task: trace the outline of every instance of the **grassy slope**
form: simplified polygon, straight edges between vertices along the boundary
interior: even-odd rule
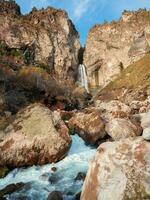
[[[145,88],[148,86],[150,86],[150,54],[147,54],[145,57],[131,65],[124,70],[123,71],[119,77],[115,80],[107,85],[102,91],[108,91],[116,89],[125,88],[131,89],[135,89],[139,88],[140,89]]]

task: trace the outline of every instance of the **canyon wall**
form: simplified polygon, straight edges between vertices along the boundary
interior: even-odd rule
[[[18,5],[14,2],[10,2],[2,0],[0,3],[0,42],[1,46],[5,45],[7,49],[17,50],[17,54],[15,51],[15,57],[19,56],[23,58],[19,66],[26,65],[35,65],[39,67],[45,68],[49,73],[54,75],[58,80],[66,80],[71,82],[75,81],[77,73],[78,61],[78,55],[80,47],[79,36],[73,24],[65,11],[56,9],[49,7],[46,9],[37,10],[35,7],[29,14],[25,15],[21,15],[20,9]],[[16,65],[20,61],[16,60]]]
[[[100,88],[105,87],[108,83],[116,78],[122,71],[124,69],[128,66],[136,61],[141,59],[144,55],[150,51],[150,12],[143,9],[134,12],[124,11],[119,21],[117,22],[106,23],[102,25],[96,25],[89,31],[88,36],[86,43],[84,55],[84,65],[86,65],[89,82],[90,87],[100,86]]]

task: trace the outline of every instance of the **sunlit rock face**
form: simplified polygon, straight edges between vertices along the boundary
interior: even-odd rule
[[[114,200],[118,200],[137,199],[135,200],[150,199],[150,170],[149,172],[150,160],[149,154],[150,152],[150,143],[143,140],[142,137],[138,137],[135,139],[127,139],[116,142],[110,142],[104,143],[100,145],[94,158],[90,165],[83,188],[82,194],[81,196],[81,200],[107,200],[109,199]]]
[[[102,25],[95,25],[89,32],[86,44],[84,56],[84,64],[87,68],[87,70],[90,86],[99,86],[103,87],[107,85],[111,81],[115,79],[121,72],[125,68],[129,65],[136,61],[140,59],[147,53],[150,51],[150,12],[145,10],[140,10],[135,12],[129,12],[125,11],[122,16],[118,22],[107,23]]]
[[[77,32],[74,26],[68,16],[66,12],[62,10],[58,10],[50,7],[46,9],[43,9],[38,11],[34,8],[30,14],[24,16],[20,14],[20,7],[13,2],[1,1],[0,4],[0,42],[4,42],[9,49],[16,49],[21,51],[23,56],[24,62],[26,64],[30,64],[40,66],[47,69],[50,73],[54,75],[59,79],[67,80],[71,82],[75,81],[77,71],[78,63],[78,54],[80,47],[79,37]]]

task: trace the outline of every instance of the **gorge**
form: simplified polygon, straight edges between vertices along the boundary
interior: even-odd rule
[[[73,23],[69,18],[66,11],[49,7],[39,10],[35,8],[28,14],[21,14],[20,7],[13,1],[0,0],[0,7],[0,200],[7,200],[124,200],[150,200],[150,194],[150,11],[143,9],[135,11],[124,11],[119,21],[95,25],[89,32],[84,49],[81,45],[79,35]]]

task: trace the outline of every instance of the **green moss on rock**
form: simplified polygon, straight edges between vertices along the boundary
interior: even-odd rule
[[[0,178],[3,178],[9,173],[10,169],[6,167],[0,167]]]

